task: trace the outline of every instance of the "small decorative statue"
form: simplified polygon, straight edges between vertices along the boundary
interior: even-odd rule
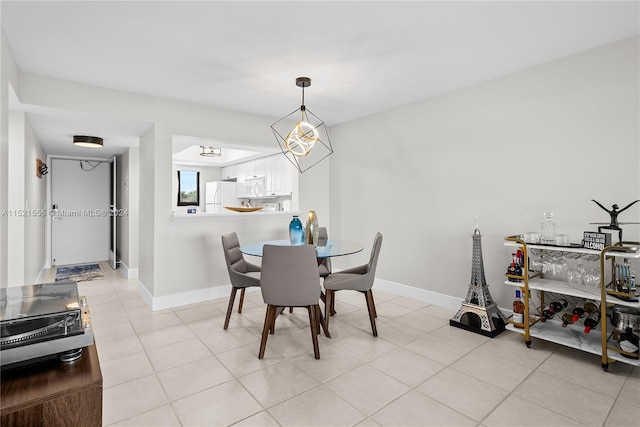
[[[640,199],[632,202],[620,210],[618,204],[613,204],[611,210],[607,209],[607,208],[597,201],[592,199],[592,201],[605,211],[610,214],[610,223],[607,225],[603,225],[597,228],[600,233],[602,229],[606,229],[617,230],[619,234],[619,240],[622,244],[622,230],[620,225],[627,224],[638,224],[636,223],[618,223],[618,215],[632,206],[636,203],[640,201]],[[604,224],[602,223],[595,223],[598,224]]]

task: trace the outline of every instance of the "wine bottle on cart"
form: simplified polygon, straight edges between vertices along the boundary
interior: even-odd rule
[[[547,322],[545,321],[552,318],[555,316],[555,312],[552,310],[550,306],[547,306],[542,312],[542,316],[540,320],[542,322]]]
[[[598,326],[600,319],[600,311],[598,310],[594,310],[589,313],[588,317],[586,317],[583,323],[585,327],[584,329],[584,333],[588,334],[591,330],[596,328]]]
[[[580,305],[578,304],[573,307],[572,312],[572,319],[574,323],[576,322],[585,315],[585,309]]]
[[[524,311],[525,305],[521,298],[521,291],[516,289],[515,294],[515,299],[513,303],[513,314],[512,321],[516,324],[517,328],[524,324]]]
[[[544,322],[549,319],[554,318],[555,314],[559,314],[563,309],[567,307],[568,303],[565,298],[559,298],[559,299],[550,303],[548,307],[543,310],[542,315],[541,321]]]
[[[557,313],[559,313],[568,306],[568,301],[564,298],[558,298],[557,300],[550,303],[550,306],[553,307],[554,311]]]
[[[599,311],[599,306],[596,302],[590,301],[586,301],[582,306],[586,314],[588,315],[595,311]]]
[[[572,314],[568,312],[565,312],[562,317],[562,327],[565,327],[570,324],[574,323]]]

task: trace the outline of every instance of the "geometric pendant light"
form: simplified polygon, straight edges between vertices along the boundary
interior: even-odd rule
[[[323,121],[304,106],[304,88],[311,86],[311,79],[307,77],[299,77],[295,80],[297,86],[302,88],[302,103],[301,107],[274,123],[271,128],[285,157],[302,173],[333,153],[333,150],[326,127]]]

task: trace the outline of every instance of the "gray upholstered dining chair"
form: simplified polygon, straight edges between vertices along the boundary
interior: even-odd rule
[[[329,324],[329,317],[335,313],[334,307],[335,303],[335,292],[342,290],[353,290],[361,292],[365,295],[373,336],[378,336],[375,320],[377,316],[375,306],[372,290],[377,264],[382,242],[382,234],[378,232],[375,236],[373,246],[368,263],[360,266],[347,269],[334,274],[330,274],[324,281],[325,296],[325,316],[327,328]]]
[[[332,270],[331,263],[331,259],[328,257],[326,257],[318,264],[320,277],[325,278],[331,274]],[[326,227],[319,227],[318,245],[322,246],[326,245],[326,241],[328,240],[328,233]]]
[[[319,304],[321,293],[321,288],[315,249],[312,245],[292,246],[264,245],[263,252],[261,278],[261,288],[263,299],[267,306],[259,353],[259,360],[264,357],[268,335],[275,332],[275,321],[279,311],[285,307],[306,307],[309,314],[309,320],[315,359],[320,358],[317,334],[319,333],[319,324],[323,322]],[[327,329],[323,326],[327,335]]]
[[[240,251],[240,244],[236,232],[226,234],[222,235],[222,243],[228,272],[232,287],[224,325],[225,331],[228,327],[234,304],[236,293],[239,288],[241,291],[238,313],[242,312],[246,287],[260,287],[260,267],[250,263],[245,260],[243,255]]]
[[[331,274],[332,270],[330,257],[326,257],[319,262],[318,267],[320,277],[325,278]],[[328,239],[328,233],[326,227],[319,227],[318,246],[325,246]],[[293,307],[290,307],[288,312],[293,313]]]

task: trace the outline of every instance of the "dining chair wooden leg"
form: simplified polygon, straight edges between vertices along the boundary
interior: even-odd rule
[[[228,327],[235,299],[236,291],[237,293],[238,288],[232,287],[231,292],[229,299],[228,307],[224,324],[224,329],[225,331]]]
[[[314,355],[315,359],[320,359],[320,355],[317,334],[318,324],[316,316],[316,306],[309,306],[307,307],[309,314],[310,327],[312,339],[314,351]]]
[[[330,307],[330,315],[333,316],[336,314],[335,307],[335,295],[336,291],[334,290],[332,290],[332,297]]]
[[[246,288],[242,288],[241,291],[239,303],[238,313],[242,313],[243,304],[245,295],[245,292]]]
[[[279,313],[280,307],[274,307],[274,312],[273,316],[270,317],[269,329],[269,333],[272,334],[276,333],[275,332],[275,320],[277,317]]]
[[[325,323],[327,330],[329,329],[329,321],[331,313],[331,307],[334,296],[334,291],[328,290],[326,290],[325,295],[325,313],[324,317]]]
[[[370,290],[365,292],[365,296],[367,304],[372,331],[374,337],[378,337],[377,331],[374,313],[375,313],[375,309],[373,299],[373,295]]]
[[[292,313],[293,311],[293,307],[289,307],[289,313]]]
[[[265,317],[262,334],[260,347],[259,352],[259,359],[263,359],[266,347],[267,339],[273,323],[272,321],[273,313],[275,313],[274,306],[268,305],[266,310]]]
[[[331,338],[325,318],[322,313],[322,309],[321,311],[320,306],[318,303],[317,308],[317,315],[318,321],[326,337]],[[320,333],[319,329],[317,333]]]
[[[377,311],[375,305],[375,301],[374,301],[372,289],[369,291],[371,295],[372,308],[373,308],[374,317],[377,318]]]

